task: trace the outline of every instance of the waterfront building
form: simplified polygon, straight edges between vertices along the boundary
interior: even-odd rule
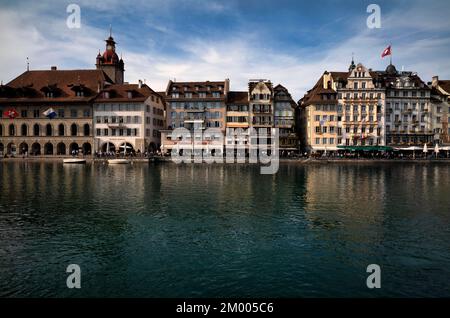
[[[340,127],[338,127],[337,109],[338,103],[338,94],[337,89],[338,83],[346,80],[348,73],[338,72],[329,72],[325,71],[313,88],[307,92],[303,98],[299,100],[299,113],[298,111],[299,120],[297,125],[299,128],[300,143],[304,151],[311,152],[337,151],[338,137],[342,139],[342,122],[340,122]]]
[[[283,86],[279,84],[274,89],[274,127],[279,129],[279,141],[280,157],[292,153],[298,153],[299,149],[299,143],[295,128],[295,112],[296,104],[288,90]]]
[[[227,128],[226,143],[227,147],[234,147],[235,156],[237,154],[239,149],[243,149],[244,154],[247,155],[249,148],[249,138],[248,129],[250,126],[249,98],[248,91],[232,91],[228,93],[227,104],[226,127]]]
[[[384,109],[385,91],[377,73],[365,67],[361,63],[355,66],[353,60],[347,78],[339,81],[337,86],[338,94],[337,119],[338,127],[338,134],[336,142],[338,147],[359,146],[385,146],[384,117]]]
[[[420,78],[416,73],[404,71],[397,71],[394,65],[390,64],[387,68],[385,72],[377,72],[378,77],[380,78],[386,91],[386,99],[385,103],[386,107],[385,119],[386,139],[387,146],[399,147],[418,146],[422,147],[426,143],[430,145],[439,139],[439,135],[437,132],[440,128],[436,126],[436,109],[432,109],[430,89]]]
[[[94,143],[93,118],[93,103],[98,94],[108,85],[123,84],[124,65],[123,60],[119,59],[115,51],[115,42],[111,35],[106,41],[106,48],[103,55],[98,55],[96,61],[97,69],[65,70],[58,70],[56,66],[52,66],[50,70],[28,70],[5,85],[0,85],[0,155],[70,155],[76,152],[88,155],[92,154]]]
[[[439,76],[434,76],[430,85],[431,89],[431,99],[432,107],[436,112],[436,117],[435,122],[437,127],[434,128],[439,135],[440,143],[444,145],[450,145],[450,130],[449,126],[450,118],[450,106],[449,102],[450,90],[450,80],[439,80]]]
[[[161,151],[164,153],[170,153],[174,147],[178,144],[179,140],[172,139],[172,133],[173,129],[181,127],[185,128],[193,133],[195,130],[202,132],[208,128],[218,128],[225,136],[226,122],[226,103],[229,90],[229,79],[222,81],[190,82],[183,82],[169,81],[164,96],[166,103],[166,121],[168,129],[161,131]],[[206,150],[213,145],[217,146],[217,140],[205,138],[202,142],[202,148]],[[194,137],[190,142],[194,145]],[[221,140],[222,148],[225,142]]]
[[[112,82],[102,70],[58,70],[53,66],[51,70],[27,71],[5,85],[0,85],[0,150],[1,154],[18,155],[67,155],[75,151],[79,151],[89,155],[92,151],[93,145],[92,116],[92,102],[104,84]],[[47,110],[53,110],[49,117],[45,115]],[[12,116],[5,116],[9,110]]]
[[[348,72],[325,72],[316,84],[299,102],[298,120],[301,126],[301,136],[305,145],[304,150],[315,152],[335,151],[341,149],[352,148],[375,150],[384,150],[388,147],[405,147],[416,146],[423,147],[425,143],[430,146],[446,136],[443,131],[448,119],[448,108],[443,104],[431,103],[431,90],[420,78],[416,73],[405,71],[398,72],[394,65],[390,64],[385,71],[373,71],[361,64],[357,65],[352,61]],[[441,96],[446,94],[440,90]]]
[[[160,147],[160,130],[163,130],[165,125],[164,110],[164,101],[162,97],[140,81],[139,84],[121,84],[107,85],[100,93],[94,101],[94,139],[95,151],[106,152],[121,152],[125,149],[129,152],[143,153],[147,151],[150,152],[156,152]]]
[[[269,148],[273,141],[271,137],[274,120],[273,103],[273,86],[270,80],[259,79],[257,80],[250,80],[248,84],[248,88],[250,111],[250,128],[254,128],[257,134],[253,136],[249,136],[249,150],[255,154],[259,152],[258,148],[262,146]],[[262,137],[259,135],[266,135]]]

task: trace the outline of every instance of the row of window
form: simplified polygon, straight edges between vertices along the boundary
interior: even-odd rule
[[[343,128],[341,127],[337,127],[337,130],[335,126],[316,126],[315,128],[315,132],[318,133],[329,133],[333,134],[337,132],[338,135],[342,135]],[[351,132],[355,134],[359,133],[363,133],[363,134],[367,132],[371,134],[375,132],[375,128],[373,127],[367,127],[369,128],[363,127],[359,128],[357,127],[353,127],[353,128],[349,127],[345,127],[344,129],[346,134],[351,133]],[[381,134],[381,128],[376,128],[376,134],[379,135]]]
[[[20,117],[25,118],[31,117],[34,118],[44,118],[43,112],[46,110],[38,109],[31,110],[23,109],[25,110],[20,110],[20,114],[19,112]],[[69,113],[70,114],[70,118],[77,118],[81,115],[80,110],[76,109],[71,109]],[[57,117],[61,118],[65,118],[66,117],[66,113],[64,109],[56,109],[55,112],[57,113]],[[82,110],[82,117],[83,117],[87,118],[91,116],[91,110],[89,109],[86,109]],[[3,112],[0,112],[0,119],[3,115]]]
[[[118,103],[116,104],[99,104],[95,105],[96,112],[97,111],[107,112],[120,111],[134,111],[139,112],[143,110],[143,105],[141,104],[129,103]],[[153,111],[153,114],[161,115],[161,117],[164,113],[163,109],[154,106],[152,107],[149,105],[145,105],[145,111],[149,113],[149,112]]]
[[[411,91],[407,91],[407,90],[401,92],[397,90],[393,91],[388,91],[387,94],[388,96],[393,97],[419,97],[420,94],[420,97],[430,97],[430,92],[426,91],[420,91],[419,95],[418,92],[415,90]]]
[[[141,117],[139,116],[96,116],[94,121],[98,124],[102,124],[100,123],[106,124],[113,123],[113,124],[117,123],[122,124],[141,124]],[[161,127],[165,126],[164,125],[164,120],[155,118],[153,118],[153,125]],[[146,121],[146,124],[151,124],[151,117],[146,116],[148,117],[145,117]]]
[[[339,93],[338,96],[339,99],[380,99],[382,98],[382,94],[380,93],[375,93],[359,92],[349,93],[351,92],[347,93],[345,93],[345,96],[343,93]]]
[[[20,127],[20,136],[66,136],[66,129],[64,124],[58,124],[56,131],[52,124],[48,124],[43,127],[38,124],[33,125],[31,134],[30,134],[28,125],[22,124]],[[18,134],[17,127],[13,124],[8,125],[8,136],[17,136]],[[79,128],[77,124],[73,123],[70,127],[70,136],[78,136],[79,132]],[[88,123],[83,126],[83,136],[91,136],[90,126]],[[3,126],[0,125],[0,136],[3,136]]]
[[[213,92],[210,94],[209,94],[205,92],[200,92],[194,95],[190,92],[185,92],[187,93],[184,93],[183,97],[187,99],[191,99],[195,96],[198,98],[205,98],[210,97],[215,98],[219,98],[221,97],[221,93],[219,92]],[[172,92],[171,97],[175,99],[177,99],[181,97],[180,93],[176,92]]]
[[[222,113],[220,112],[215,112],[197,113],[177,112],[171,112],[171,119],[190,120],[213,119],[218,119],[222,118]]]
[[[386,126],[386,132],[400,132],[405,133],[422,132],[429,131],[431,130],[426,130],[426,127],[424,126],[416,127],[412,127],[404,126],[401,128],[397,126],[392,129],[391,130],[391,126],[387,125],[389,126]]]
[[[107,136],[119,136],[136,137],[140,137],[139,132],[140,134],[140,129],[110,129],[106,128],[104,129],[96,129],[96,137]],[[156,138],[160,138],[161,137],[161,133],[157,130],[156,129],[150,130],[152,129],[146,129],[145,131],[145,135],[146,137],[150,137],[152,136]]]
[[[294,125],[294,120],[292,119],[279,119],[275,118],[275,126],[283,125],[281,126],[292,125],[290,126]]]
[[[223,107],[223,103],[219,102],[172,102],[170,103],[171,109],[175,109],[196,110],[202,110],[215,108],[219,108]]]
[[[409,110],[413,111],[417,111],[419,110],[418,103],[413,103],[411,104],[407,103],[403,103],[401,106],[400,103],[394,103],[394,110],[405,111]],[[420,103],[420,111],[428,111],[428,107],[427,109],[428,104],[426,103]],[[392,105],[390,102],[386,102],[386,107],[388,110],[392,110]],[[440,110],[437,112],[441,112],[441,107],[438,107],[436,108]]]
[[[180,90],[178,86],[172,86],[172,92]],[[196,91],[200,91],[198,90],[202,89],[202,86],[198,85],[196,85],[195,88]],[[189,90],[191,88],[188,86],[184,86],[183,89],[185,92]],[[213,87],[209,85],[206,86],[207,91],[210,91]],[[223,90],[223,87],[224,86],[220,85],[216,88],[221,91]]]
[[[363,145],[361,146],[368,145],[372,146],[374,145],[378,145],[382,142],[380,138],[373,139],[375,138],[370,138],[366,140],[362,140],[358,141],[357,139],[352,139],[347,138],[344,140],[341,138],[315,138],[315,144],[318,145],[344,145],[348,146],[352,145],[356,146],[357,145]],[[334,142],[337,141],[337,143]]]
[[[363,121],[374,122],[374,120],[381,121],[381,115],[376,116],[370,115],[369,116],[365,115],[353,115],[353,118],[349,115],[344,116],[326,115],[315,115],[315,121],[317,122],[321,122],[322,126],[325,122],[336,122],[334,121],[341,122],[344,118],[344,121],[348,122],[351,121]]]
[[[188,123],[172,121],[171,126],[171,128],[176,128],[180,127],[181,128],[183,127],[188,129],[192,129],[196,128],[201,129],[203,128],[202,124],[198,123]],[[223,122],[219,121],[208,121],[206,122],[205,123],[206,127],[210,127],[223,128]]]
[[[246,116],[227,116],[227,122],[242,123],[248,123],[248,117]]]
[[[140,124],[141,122],[141,117],[139,116],[96,116],[95,119],[96,123],[100,124],[101,123],[107,123],[105,124],[112,123],[121,123],[136,124]]]
[[[271,113],[272,111],[272,107],[269,105],[263,105],[255,104],[257,105],[253,105],[252,110],[255,113]]]
[[[251,96],[251,100],[270,100],[271,98],[271,94],[252,94]]]
[[[139,137],[139,130],[138,128],[118,129],[107,129],[109,128],[103,129],[98,129],[100,128],[96,129],[96,136],[124,136]]]
[[[248,112],[249,108],[249,106],[247,105],[227,105],[227,111],[244,112]]]

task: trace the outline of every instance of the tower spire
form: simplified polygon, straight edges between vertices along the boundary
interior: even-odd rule
[[[349,67],[349,72],[351,72],[354,68],[355,70],[356,66],[354,60],[354,54],[352,51],[352,59],[351,63]]]
[[[112,37],[112,26],[110,23],[110,37]]]

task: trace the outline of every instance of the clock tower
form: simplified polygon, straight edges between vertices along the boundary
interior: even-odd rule
[[[106,44],[106,48],[102,56],[99,52],[96,59],[96,68],[101,70],[105,72],[112,81],[116,84],[124,84],[124,63],[121,57],[120,60],[116,52],[116,43],[113,38],[111,28],[110,31],[110,36],[105,40]]]

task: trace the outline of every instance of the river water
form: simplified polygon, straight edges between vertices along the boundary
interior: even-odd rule
[[[296,163],[282,163],[276,175],[261,175],[257,165],[213,165],[137,164],[126,166],[89,165],[83,166],[64,166],[60,163],[0,162],[0,296],[7,297],[441,297],[450,297],[450,164],[338,164],[304,165]],[[81,289],[69,289],[66,285],[68,264],[78,264],[81,269]],[[369,289],[366,285],[368,264],[378,264],[381,269],[381,289]]]

